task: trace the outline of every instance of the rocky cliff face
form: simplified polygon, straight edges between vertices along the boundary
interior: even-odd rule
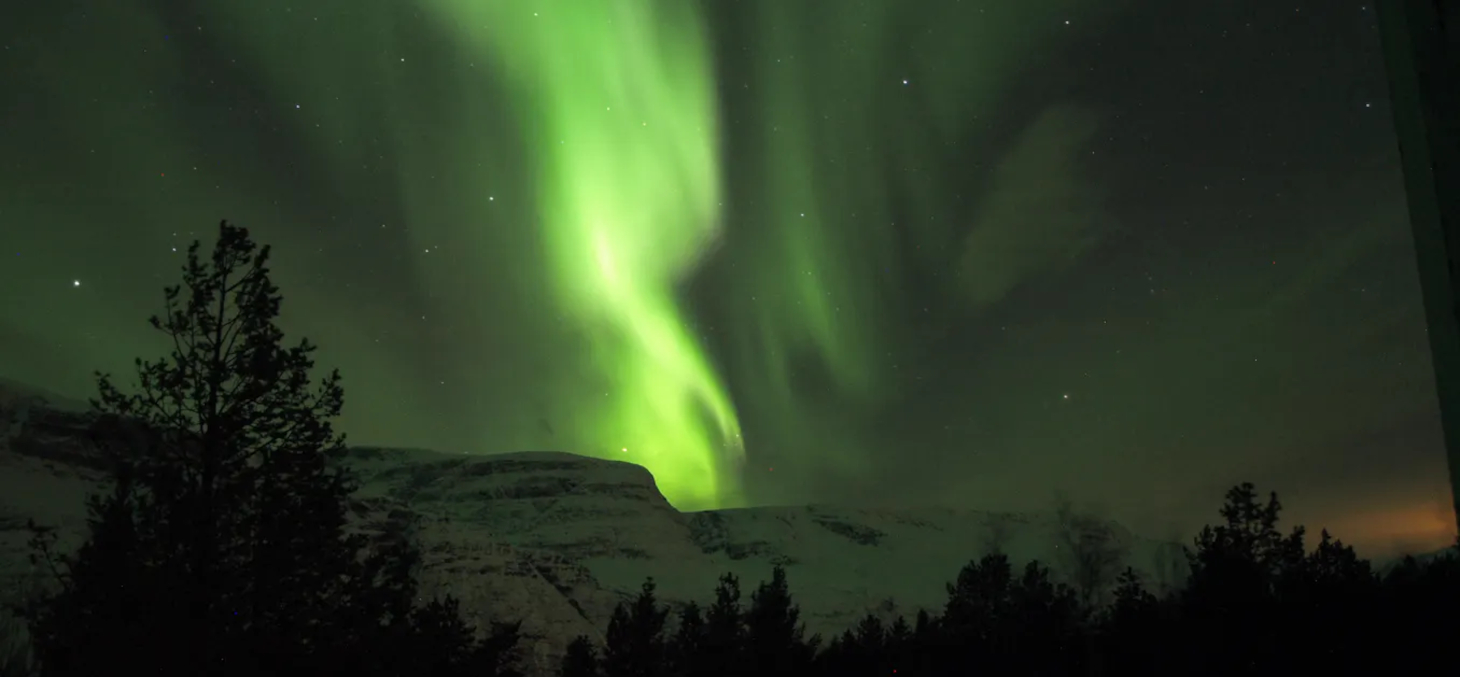
[[[748,592],[778,564],[784,565],[810,632],[838,633],[869,612],[886,618],[942,608],[946,584],[964,563],[999,547],[1018,565],[1036,557],[1060,572],[1059,525],[1049,516],[936,509],[874,510],[826,506],[763,507],[682,514],[669,505],[642,466],[553,452],[530,452],[493,456],[450,455],[424,450],[352,448],[344,460],[358,472],[363,483],[352,505],[357,525],[372,532],[415,538],[425,555],[419,576],[425,593],[451,592],[475,622],[522,619],[529,672],[542,675],[553,669],[566,644],[581,633],[600,640],[614,605],[633,596],[646,576],[655,578],[662,599],[673,605],[709,598],[720,573],[735,572]],[[40,397],[7,393],[0,397],[0,586],[12,594],[29,581],[44,580],[27,562],[25,520],[60,526],[68,546],[78,542],[84,526],[83,499],[103,478],[87,437],[88,416],[75,408],[50,404]],[[1111,533],[1129,549],[1128,563],[1155,580],[1173,582],[1181,576],[1179,548],[1135,537],[1115,524]]]

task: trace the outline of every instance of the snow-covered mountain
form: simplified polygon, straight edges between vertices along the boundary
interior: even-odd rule
[[[940,508],[878,509],[826,506],[763,507],[683,513],[668,505],[648,471],[636,465],[557,452],[527,452],[492,456],[450,455],[424,450],[352,448],[345,461],[359,473],[362,484],[352,507],[361,528],[412,536],[425,554],[419,576],[425,593],[452,592],[475,622],[522,619],[529,672],[546,674],[575,635],[586,634],[600,640],[614,605],[632,597],[646,577],[654,577],[661,599],[671,604],[708,600],[721,573],[737,573],[747,594],[777,564],[783,565],[810,632],[838,633],[869,612],[886,618],[942,608],[946,585],[966,562],[999,547],[1018,565],[1037,558],[1061,574],[1060,527],[1052,515],[981,512]],[[0,584],[9,595],[43,577],[30,569],[24,524],[28,519],[61,527],[66,545],[78,542],[84,522],[83,499],[102,479],[86,432],[91,418],[72,403],[49,403],[43,396],[0,387]],[[1139,538],[1113,523],[1110,531],[1128,550],[1127,562],[1159,585],[1175,584],[1184,574],[1179,546]]]

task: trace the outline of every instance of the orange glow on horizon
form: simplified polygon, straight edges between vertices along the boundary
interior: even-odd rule
[[[1368,558],[1400,554],[1432,552],[1454,544],[1456,536],[1455,516],[1450,508],[1433,501],[1412,503],[1408,505],[1377,508],[1345,514],[1328,527],[1333,536],[1363,549],[1361,556]],[[1318,530],[1314,529],[1310,537],[1310,546],[1316,538]]]

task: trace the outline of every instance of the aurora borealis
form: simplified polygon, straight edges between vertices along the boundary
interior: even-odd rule
[[[586,333],[585,366],[616,390],[564,421],[589,450],[605,441],[622,441],[621,455],[651,467],[663,488],[683,504],[712,505],[736,498],[734,484],[724,481],[738,466],[742,449],[738,422],[725,388],[677,307],[675,285],[696,268],[709,244],[719,237],[718,133],[707,49],[691,4],[579,0],[553,6],[554,17],[544,17],[529,3],[487,3],[456,0],[428,3],[429,9],[459,28],[458,39],[485,62],[499,64],[529,145],[542,151],[531,159],[550,287],[555,289],[558,308]]]
[[[936,503],[1034,510],[1061,490],[1157,537],[1183,533],[1214,510],[1225,487],[1244,478],[1281,492],[1295,519],[1324,523],[1361,544],[1442,543],[1450,520],[1436,410],[1374,20],[1360,4],[1199,3],[810,0],[350,0],[62,1],[28,4],[0,29],[0,244],[0,376],[84,397],[94,368],[123,372],[133,356],[158,352],[146,325],[188,242],[228,217],[275,247],[287,331],[322,344],[321,362],[346,376],[345,429],[354,441],[475,453],[550,448],[644,464],[680,509],[786,502]]]

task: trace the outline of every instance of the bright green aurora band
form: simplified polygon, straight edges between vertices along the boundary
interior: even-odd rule
[[[561,309],[582,324],[590,337],[591,364],[617,391],[573,419],[585,437],[622,442],[617,455],[648,467],[665,493],[681,504],[710,505],[732,498],[737,490],[730,470],[738,467],[743,448],[735,411],[724,386],[676,305],[675,287],[696,268],[708,245],[718,238],[720,189],[718,139],[711,67],[699,20],[689,3],[575,1],[550,4],[469,0],[430,0],[428,5],[460,30],[457,37],[505,73],[531,147],[537,149],[536,190],[550,273]],[[584,451],[602,453],[613,449],[589,447]],[[551,17],[538,10],[551,5]]]
[[[286,168],[263,144],[224,129],[202,129],[186,102],[145,109],[109,103],[116,82],[129,77],[126,91],[175,91],[210,79],[203,66],[152,48],[90,84],[53,78],[59,111],[111,106],[108,126],[135,131],[107,135],[81,117],[57,120],[107,157],[164,157],[184,171],[168,172],[170,199],[155,198],[160,178],[152,169],[81,179],[107,186],[116,209],[146,223],[173,224],[229,217],[279,245],[287,330],[315,338],[352,383],[344,425],[358,441],[415,444],[480,453],[551,448],[641,463],[677,508],[696,509],[785,500],[818,483],[876,486],[875,450],[895,444],[900,431],[877,424],[908,405],[908,372],[941,368],[918,362],[927,345],[904,315],[909,271],[941,271],[939,293],[918,292],[919,303],[976,315],[1022,280],[1070,261],[1094,236],[1072,205],[1088,196],[1067,160],[1094,129],[1089,113],[1066,106],[1017,113],[1033,125],[1011,138],[980,138],[980,116],[996,115],[1001,94],[1074,25],[1087,27],[1119,4],[1054,0],[1036,3],[996,2],[589,0],[323,0],[306,4],[236,0],[202,3],[180,18],[140,1],[99,5],[85,25],[130,54],[174,34],[211,44],[218,63],[255,89],[252,101],[230,94],[229,110],[255,108],[270,118],[304,164]],[[428,348],[391,341],[389,307],[308,284],[309,269],[369,277],[307,244],[316,224],[366,221],[409,241],[409,274],[427,314],[452,315],[455,335]],[[989,182],[966,186],[969,146],[988,150]],[[742,481],[759,467],[757,450],[780,460],[770,490]],[[426,351],[442,368],[428,376],[399,356]],[[74,218],[40,205],[22,215],[19,205],[11,218]],[[440,379],[450,404],[421,394]],[[59,49],[54,73],[78,72]]]

